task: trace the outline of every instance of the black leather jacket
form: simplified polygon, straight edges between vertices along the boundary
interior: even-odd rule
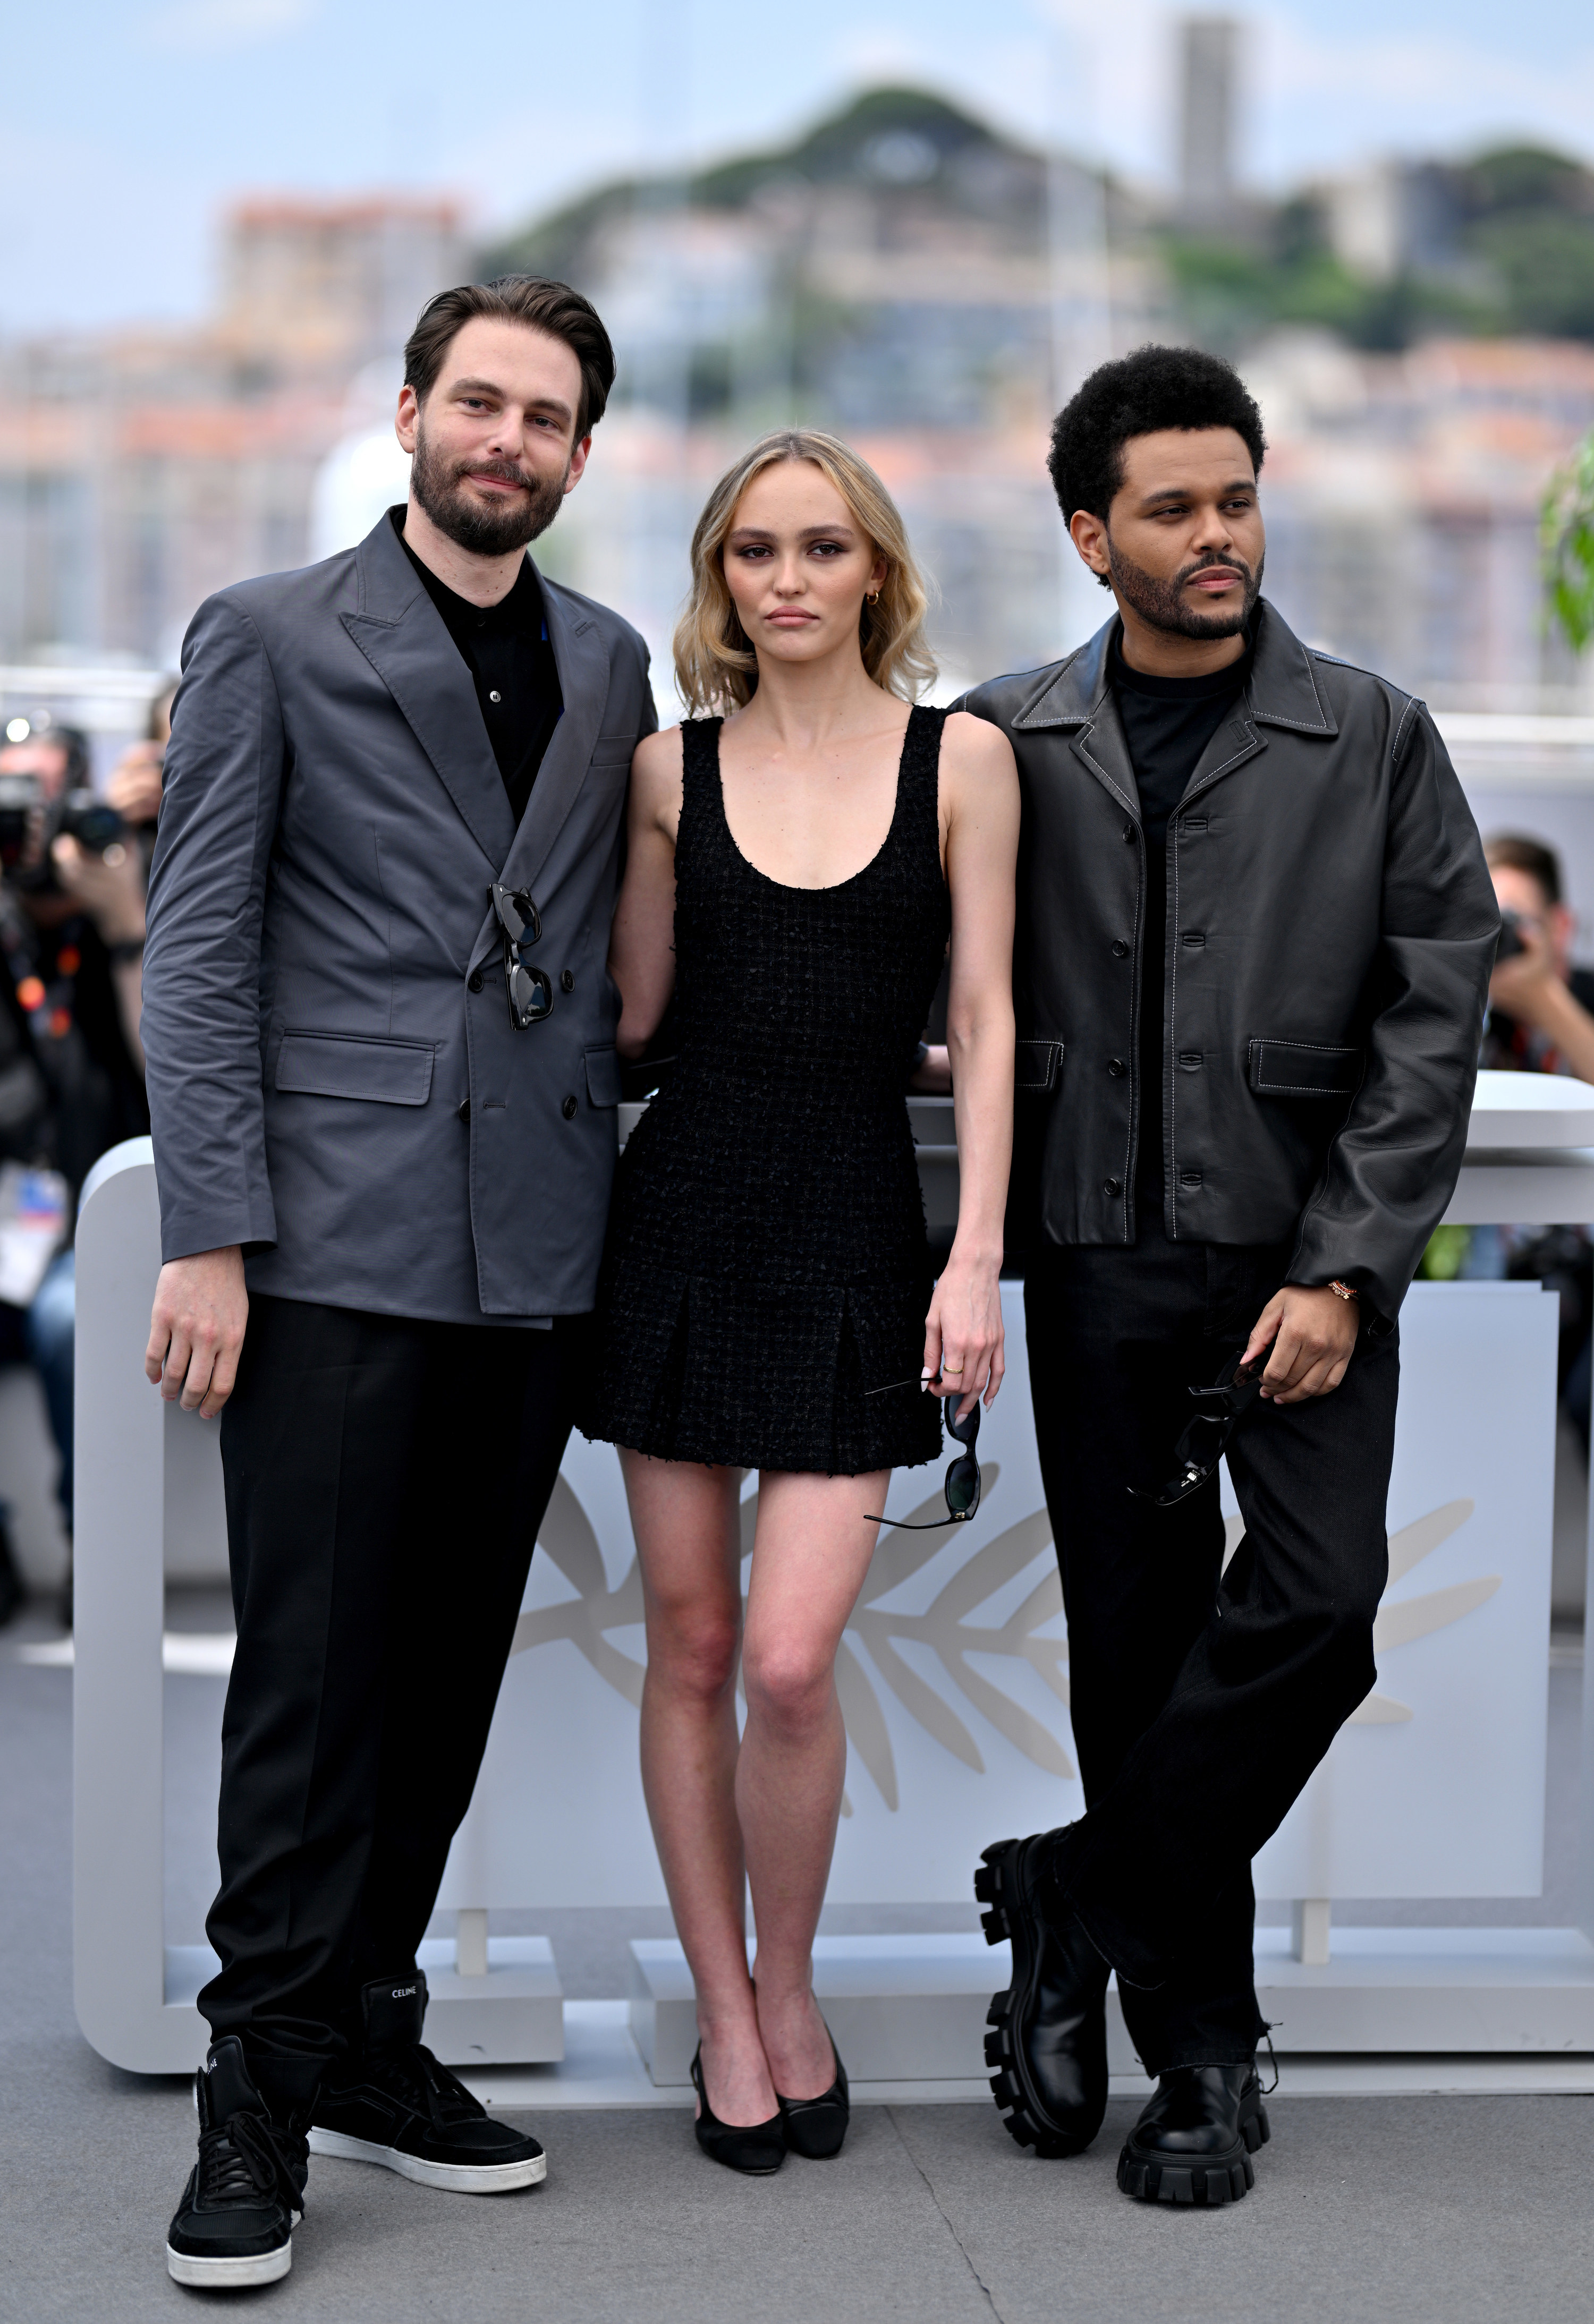
[[[1393,1319],[1457,1180],[1499,919],[1474,821],[1427,708],[1382,679],[1302,645],[1265,601],[1258,602],[1253,674],[1238,706],[1205,752],[1168,826],[1163,1063],[1164,1224],[1171,1239],[1244,1246],[1294,1240],[1288,1280],[1319,1286],[1339,1277],[1362,1293],[1375,1329]],[[1015,983],[1019,1046],[1018,1240],[1097,1245],[1134,1243],[1141,1008],[1160,1005],[1142,979],[1145,850],[1136,788],[1107,672],[1112,622],[1062,663],[984,684],[959,705],[1001,727],[1015,746],[1023,792]]]

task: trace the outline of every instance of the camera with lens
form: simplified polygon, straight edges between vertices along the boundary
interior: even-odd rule
[[[1496,964],[1524,954],[1528,948],[1521,932],[1522,925],[1521,916],[1512,909],[1501,909],[1501,929],[1497,949]]]
[[[51,854],[51,844],[60,835],[71,836],[86,852],[104,855],[110,847],[125,843],[125,825],[117,811],[87,787],[71,788],[50,804],[42,778],[32,772],[0,773],[0,872],[14,873],[26,857],[32,859],[21,882],[34,892],[57,887]]]

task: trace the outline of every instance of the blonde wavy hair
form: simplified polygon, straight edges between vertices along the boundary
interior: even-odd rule
[[[866,671],[884,689],[913,702],[934,682],[938,669],[923,633],[929,597],[897,507],[876,473],[841,440],[820,430],[786,429],[762,438],[721,476],[709,497],[691,540],[691,591],[673,634],[673,656],[678,691],[695,714],[727,713],[748,703],[757,686],[757,659],[743,631],[724,575],[723,550],[739,501],[756,475],[779,461],[808,461],[825,474],[888,567],[875,603],[866,600],[860,611],[859,642]]]

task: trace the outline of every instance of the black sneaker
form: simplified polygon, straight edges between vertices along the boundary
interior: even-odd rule
[[[445,2190],[483,2194],[516,2190],[539,2182],[546,2176],[546,2156],[539,2142],[492,2116],[420,2041],[427,1999],[424,1977],[416,1971],[398,1981],[378,1981],[362,1989],[365,2048],[325,2076],[312,2112],[308,2145],[316,2154],[378,2163],[414,2181]]]
[[[241,2289],[270,2282],[288,2274],[292,2264],[291,2230],[303,2209],[308,2153],[305,2139],[273,2121],[250,2077],[240,2040],[231,2034],[216,2041],[195,2083],[199,2122],[199,2157],[168,2233],[166,2253],[169,2275],[181,2284],[209,2290]]]

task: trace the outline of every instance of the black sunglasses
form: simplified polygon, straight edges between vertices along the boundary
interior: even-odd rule
[[[956,1407],[961,1394],[943,1398],[943,1424],[950,1434],[966,1448],[948,1466],[944,1481],[945,1497],[950,1514],[947,1519],[916,1524],[867,1515],[867,1521],[908,1530],[938,1529],[950,1523],[971,1521],[979,1506],[981,1480],[978,1462],[973,1449],[978,1440],[981,1406],[977,1400],[962,1421],[956,1418]]]
[[[542,970],[526,965],[521,956],[522,948],[540,942],[542,932],[541,918],[530,891],[512,890],[495,882],[490,891],[495,912],[505,936],[504,966],[511,1023],[515,1030],[524,1029],[551,1013],[553,996],[551,981]]]
[[[1256,1402],[1265,1365],[1272,1351],[1271,1344],[1247,1367],[1242,1367],[1240,1351],[1230,1356],[1210,1387],[1191,1387],[1187,1392],[1200,1408],[1179,1436],[1173,1450],[1174,1471],[1158,1491],[1128,1486],[1130,1495],[1164,1509],[1178,1505],[1205,1486],[1213,1476],[1237,1421]]]

